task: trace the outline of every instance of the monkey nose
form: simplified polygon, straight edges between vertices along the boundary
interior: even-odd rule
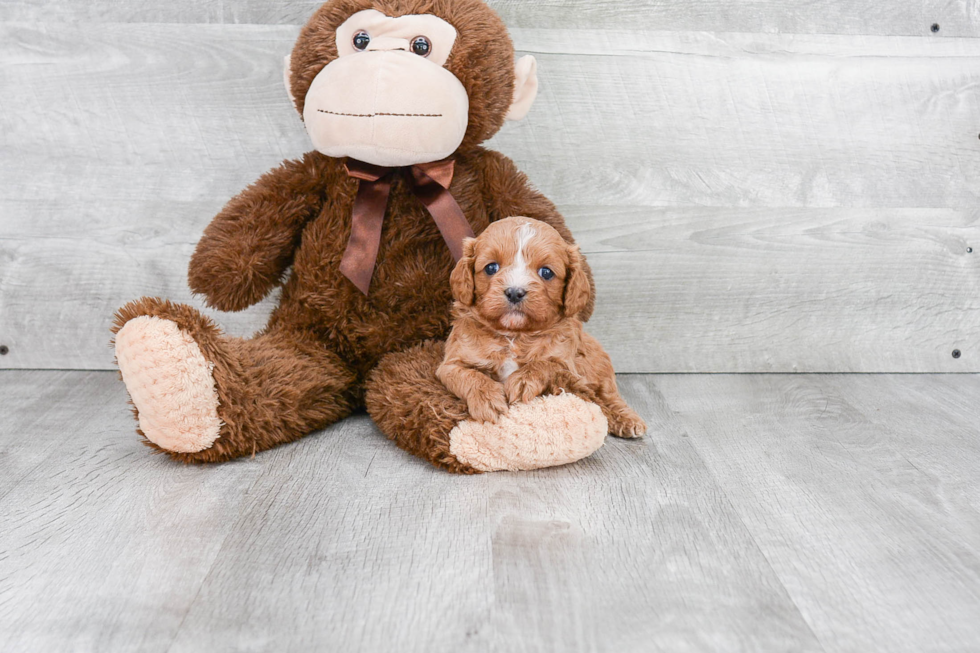
[[[526,289],[513,287],[505,290],[504,293],[506,297],[511,304],[518,304],[526,297],[527,293]]]

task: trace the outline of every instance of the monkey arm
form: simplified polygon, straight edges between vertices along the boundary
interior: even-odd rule
[[[575,245],[575,240],[564,219],[552,202],[532,187],[526,175],[518,170],[516,166],[509,158],[495,151],[483,150],[479,164],[482,168],[483,190],[488,207],[491,222],[514,216],[521,216],[536,219],[546,223],[556,229],[566,242]],[[583,267],[590,283],[590,298],[586,308],[578,317],[586,323],[593,314],[595,303],[595,283],[591,269],[583,254],[582,259]]]
[[[324,190],[328,184],[327,160],[316,153],[309,153],[301,160],[288,161],[266,174],[227,204],[207,228],[191,260],[189,268],[189,284],[193,292],[204,295],[209,306],[226,311],[240,311],[260,301],[281,281],[299,243],[304,225],[319,213],[324,203]]]

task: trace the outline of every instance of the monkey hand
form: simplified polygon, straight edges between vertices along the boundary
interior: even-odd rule
[[[328,164],[316,157],[308,154],[302,161],[286,161],[278,168],[268,173],[228,203],[207,228],[191,260],[188,276],[189,285],[194,292],[204,296],[210,306],[225,311],[240,311],[263,300],[280,281],[291,262],[305,224],[322,206],[322,184],[318,182]]]

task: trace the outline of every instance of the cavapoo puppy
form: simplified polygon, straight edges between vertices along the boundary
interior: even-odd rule
[[[515,216],[491,224],[479,238],[464,241],[464,255],[452,273],[451,281],[455,303],[453,328],[446,345],[446,356],[436,375],[449,390],[466,402],[473,419],[492,423],[514,403],[527,402],[543,394],[571,391],[598,404],[609,422],[610,433],[622,437],[638,437],[646,432],[646,424],[620,397],[611,360],[596,339],[585,332],[578,316],[590,299],[590,284],[582,269],[582,259],[578,246],[568,245],[555,229],[541,221]]]

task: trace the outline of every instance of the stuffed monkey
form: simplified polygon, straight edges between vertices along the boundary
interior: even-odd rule
[[[189,285],[216,310],[243,311],[282,285],[281,298],[265,329],[250,339],[229,338],[210,320],[191,307],[149,297],[133,302],[118,311],[113,329],[116,358],[146,444],[186,463],[222,462],[294,441],[365,407],[384,433],[402,448],[448,471],[459,473],[540,468],[573,462],[601,447],[608,429],[599,407],[568,392],[516,406],[496,424],[477,423],[435,377],[450,324],[452,300],[449,279],[463,239],[510,215],[528,216],[552,224],[570,244],[574,239],[552,203],[533,189],[507,157],[481,147],[508,119],[519,120],[529,111],[537,92],[536,63],[531,56],[517,60],[505,25],[481,0],[330,0],[316,12],[301,33],[286,66],[287,87],[315,148],[300,160],[286,161],[229,202],[208,226],[189,264]]]

